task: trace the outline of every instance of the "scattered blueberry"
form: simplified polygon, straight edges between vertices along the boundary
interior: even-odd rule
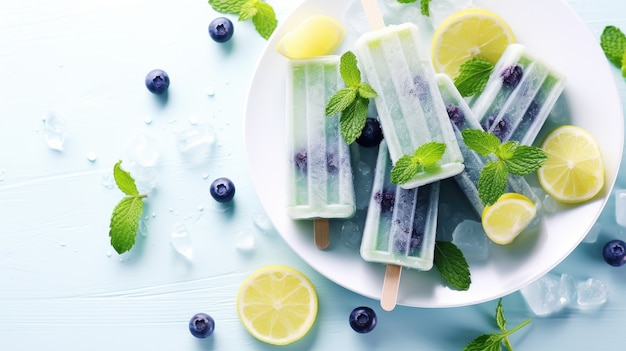
[[[219,43],[223,43],[231,39],[233,35],[234,31],[234,27],[232,22],[228,18],[224,17],[218,17],[210,22],[208,30],[210,35],[213,40]]]
[[[235,185],[230,179],[223,177],[214,180],[210,187],[210,194],[216,201],[221,202],[228,202],[232,200],[235,194]]]
[[[359,333],[369,333],[375,328],[377,321],[376,313],[369,307],[362,306],[354,309],[351,313],[349,319],[349,323],[353,330]]]
[[[425,79],[421,76],[415,76],[413,80],[413,84],[409,89],[409,94],[420,98],[424,98],[427,95],[429,87],[428,84]]]
[[[331,152],[327,152],[326,155],[327,171],[332,174],[337,173],[340,167],[341,160],[336,153]],[[294,157],[294,161],[297,167],[301,172],[306,174],[308,167],[308,157],[307,150],[298,151]]]
[[[603,248],[603,258],[609,265],[618,267],[624,265],[626,262],[626,244],[624,241],[617,239],[609,241]]]
[[[374,194],[374,198],[377,204],[378,203],[381,207],[381,212],[392,212],[395,201],[395,191],[383,190],[382,192],[378,192]]]
[[[168,74],[164,70],[156,69],[151,71],[146,75],[145,80],[145,84],[149,91],[155,94],[162,94],[167,91],[168,87],[169,87],[170,81]]]
[[[446,109],[447,113],[452,123],[459,128],[462,128],[464,123],[465,117],[463,112],[458,105],[451,104],[446,107]]]
[[[360,145],[366,147],[374,147],[379,145],[383,138],[382,129],[378,120],[370,117],[366,119],[365,125],[360,136],[355,141]]]
[[[294,161],[296,165],[301,172],[306,174],[307,170],[308,161],[307,160],[307,151],[305,150],[300,150],[294,157]]]
[[[521,66],[517,65],[507,66],[500,74],[503,80],[503,84],[508,87],[513,88],[518,84],[521,79],[523,75],[523,70]]]
[[[497,114],[492,114],[494,115],[489,115],[487,119],[482,123],[483,128],[487,131],[492,133],[502,140],[506,135],[508,131],[508,126],[505,118],[501,118],[494,126],[495,119],[497,118]]]
[[[327,169],[328,173],[334,174],[338,173],[340,164],[340,160],[339,156],[335,153],[330,153],[330,152],[326,154],[327,165]]]
[[[524,115],[523,119],[531,121],[535,119],[535,118],[539,113],[540,107],[538,103],[534,100],[533,100],[528,107]]]
[[[394,246],[397,251],[401,253],[411,255],[421,247],[423,239],[423,235],[415,231],[412,231],[410,236],[407,229],[405,232],[406,235],[396,235],[394,238]]]
[[[192,335],[198,338],[206,338],[210,336],[213,332],[215,327],[215,323],[213,318],[207,314],[203,313],[198,313],[193,316],[189,322],[189,329]]]

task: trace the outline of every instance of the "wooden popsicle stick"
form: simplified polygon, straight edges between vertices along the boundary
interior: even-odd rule
[[[385,26],[382,14],[378,5],[377,0],[361,0],[362,6],[365,12],[367,20],[371,30],[376,30],[384,28]]]
[[[381,295],[381,307],[386,311],[390,311],[394,309],[396,305],[401,273],[402,267],[397,265],[389,264],[387,265],[383,284],[383,289]]]
[[[314,220],[314,242],[316,246],[320,249],[326,249],[329,245],[330,240],[329,227],[329,223],[328,219],[322,218],[318,218]]]

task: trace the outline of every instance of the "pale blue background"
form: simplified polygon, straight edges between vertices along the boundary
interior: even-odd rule
[[[477,335],[497,330],[493,318],[496,300],[471,307],[444,309],[418,309],[399,306],[392,312],[382,312],[378,302],[355,294],[332,283],[312,270],[288,248],[276,232],[258,230],[251,219],[263,213],[251,186],[244,159],[242,132],[243,105],[250,76],[265,44],[249,23],[237,23],[234,39],[227,45],[213,43],[206,32],[207,24],[217,15],[204,0],[108,0],[1,0],[0,15],[0,212],[0,350],[268,350],[279,349],[254,340],[242,327],[235,311],[235,296],[241,282],[251,271],[268,264],[288,264],[307,274],[316,286],[320,301],[318,318],[313,330],[301,341],[280,350],[389,350],[393,347],[424,350],[459,350]],[[622,344],[626,304],[624,268],[612,268],[601,260],[601,248],[610,238],[626,238],[623,230],[614,226],[613,197],[600,219],[603,229],[596,244],[583,244],[552,272],[570,274],[578,278],[597,277],[606,283],[610,292],[609,302],[596,311],[569,310],[549,318],[534,317],[532,323],[511,337],[515,350],[602,350]],[[139,236],[137,246],[129,253],[119,257],[107,243],[109,213],[123,194],[100,184],[103,175],[109,174],[115,161],[126,158],[126,146],[139,132],[157,137],[160,154],[157,187],[147,201],[147,236]],[[192,166],[180,158],[175,143],[175,133],[195,120],[215,126],[218,142],[208,163]],[[568,0],[597,39],[605,25],[615,25],[626,30],[626,3],[620,0]],[[41,115],[50,110],[66,119],[69,135],[63,153],[48,149],[43,142]],[[167,70],[173,80],[168,100],[164,105],[144,89],[143,77],[156,66]],[[378,313],[380,323],[372,333],[363,335],[352,332],[347,321],[350,310],[360,305],[372,306]],[[167,235],[178,221],[186,223],[194,243],[194,260],[187,262],[171,250]],[[233,208],[218,207],[207,191],[212,178],[228,175],[238,187]],[[215,335],[206,341],[193,338],[187,330],[187,321],[196,312],[210,313],[217,321]],[[510,327],[532,315],[517,291],[503,299]],[[284,19],[300,1],[274,0],[279,19]],[[245,252],[236,248],[241,232],[255,235],[255,248]],[[626,89],[618,68],[612,69],[622,100],[626,103]],[[626,179],[621,170],[616,187],[626,188]],[[98,157],[94,163],[86,159],[91,151]],[[275,137],[268,126],[268,138]]]

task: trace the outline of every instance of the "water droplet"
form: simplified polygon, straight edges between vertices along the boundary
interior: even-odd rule
[[[203,179],[208,179],[210,175],[209,173],[203,173],[202,176]]]
[[[193,114],[188,117],[188,122],[192,125],[197,125],[199,121],[199,117],[195,114]]]
[[[208,87],[205,91],[208,96],[214,96],[215,94],[215,90],[213,88]]]
[[[6,172],[3,168],[3,170],[0,170],[0,181],[4,181],[5,179]]]
[[[204,206],[200,205],[198,207],[198,211],[202,212],[203,210],[204,212]]]
[[[240,230],[236,235],[236,247],[239,251],[248,252],[253,250],[255,245],[255,238],[251,230]]]
[[[152,124],[153,120],[151,117],[148,117],[144,118],[144,122],[147,126],[148,125]]]
[[[177,252],[189,260],[191,260],[193,255],[193,248],[191,238],[184,223],[176,223],[170,235],[170,243],[176,252]]]
[[[146,222],[146,220],[145,219],[140,221],[138,230],[139,234],[145,237],[148,235],[148,230]]]
[[[94,153],[96,152],[88,152],[86,156],[87,160],[91,162],[95,162],[97,158],[96,154]]]
[[[272,224],[268,217],[267,217],[265,213],[253,213],[252,216],[252,220],[255,226],[261,230],[262,232],[266,233],[270,232],[273,228]]]
[[[106,173],[102,175],[101,181],[102,185],[106,188],[111,189],[115,186],[115,181],[113,175],[110,173]]]
[[[66,243],[64,242],[60,242],[60,246],[65,247],[66,247]]]
[[[107,251],[106,254],[107,257],[111,257],[112,255],[111,251]]]
[[[49,113],[44,114],[42,118],[44,127],[43,126],[45,140],[49,148],[58,151],[62,151],[66,136],[65,125],[64,120],[51,112],[47,112]]]

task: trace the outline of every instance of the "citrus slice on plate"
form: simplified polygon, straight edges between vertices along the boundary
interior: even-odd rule
[[[290,267],[279,265],[275,265],[261,268],[254,272],[244,281],[239,290],[237,300],[237,308],[239,317],[245,328],[250,334],[259,340],[274,345],[284,345],[292,343],[302,338],[311,328],[316,318],[318,305],[317,295],[313,285],[305,275]]]
[[[570,125],[565,125],[557,128],[547,135],[541,146],[547,156],[547,160],[537,173],[539,181],[543,189],[556,200],[565,203],[578,203],[590,199],[600,192],[604,185],[604,166],[601,152],[596,140],[589,132],[582,128]]]
[[[528,227],[536,216],[536,208],[533,202],[525,196],[517,193],[505,193],[494,203],[485,207],[482,214],[482,224],[486,234],[492,241],[498,244],[505,245],[511,243],[522,232]]]
[[[471,58],[479,57],[495,64],[510,43],[515,43],[515,38],[513,32],[507,23],[498,15],[488,10],[477,8],[467,8],[454,13],[442,22],[437,28],[434,34],[431,48],[432,62],[436,72],[446,73],[453,79],[458,76],[460,66]]]
[[[341,42],[345,35],[345,30],[343,26],[339,21],[332,17],[324,15],[313,15],[300,23],[280,39],[276,46],[276,51],[290,59],[302,59],[331,54]]]

